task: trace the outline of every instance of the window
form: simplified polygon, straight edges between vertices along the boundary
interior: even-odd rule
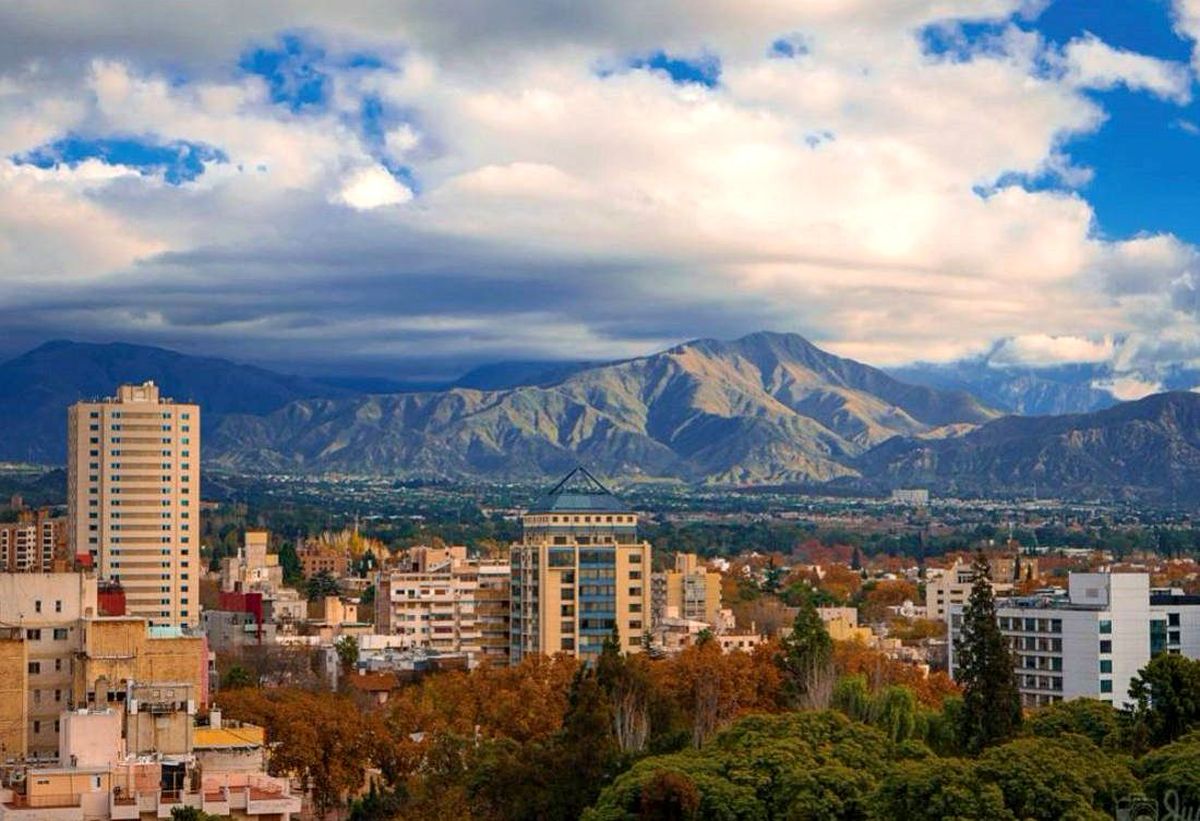
[[[1102,654],[1112,654],[1112,640],[1100,640],[1099,652]]]
[[[42,613],[42,604],[41,600],[35,600],[35,613]]]
[[[40,674],[40,662],[28,662],[28,673],[32,675]]]
[[[1180,613],[1168,613],[1168,626],[1176,627],[1180,626]]]
[[[1099,623],[1099,634],[1112,634],[1112,624],[1111,620],[1101,620]]]
[[[1111,659],[1100,659],[1100,672],[1103,674],[1111,674],[1113,669],[1113,663]]]
[[[33,723],[33,732],[35,735],[40,733],[41,729],[41,722],[35,720]]]
[[[1113,693],[1113,684],[1111,679],[1102,679],[1100,682],[1100,693]]]
[[[41,640],[41,629],[29,629],[26,633],[27,640],[32,641],[37,641]]]
[[[55,628],[53,632],[53,636],[54,640],[61,641],[68,639],[68,632],[67,628]]]

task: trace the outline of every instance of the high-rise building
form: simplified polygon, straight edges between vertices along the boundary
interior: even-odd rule
[[[716,625],[720,617],[722,599],[721,594],[721,574],[707,569],[694,553],[678,553],[675,558],[675,566],[673,570],[652,574],[652,598],[655,624],[667,617],[706,622],[711,625]]]
[[[127,613],[147,618],[153,625],[195,626],[199,623],[200,535],[200,407],[163,398],[153,381],[139,385],[120,385],[116,397],[75,403],[68,413],[68,514],[70,521],[70,548],[77,557],[92,562],[102,577],[120,581],[126,593]]]
[[[70,567],[67,545],[68,539],[67,518],[53,516],[48,509],[32,510],[20,509],[17,521],[0,523],[0,572],[38,572],[67,571]]]
[[[617,628],[624,651],[636,652],[643,648],[643,635],[651,628],[651,545],[637,538],[637,515],[583,468],[577,468],[531,507],[523,518],[523,539],[511,547],[512,598],[511,659],[515,665],[526,655],[566,653],[588,659],[598,655],[606,638]]]
[[[1031,596],[996,599],[997,621],[1012,650],[1017,684],[1024,706],[1037,706],[1077,697],[1090,697],[1107,701],[1118,707],[1129,706],[1129,682],[1155,655],[1165,652],[1195,656],[1200,653],[1200,597],[1183,595],[1180,591],[1151,591],[1147,573],[1071,573],[1066,592],[1048,592]],[[953,644],[961,634],[963,605],[957,603],[950,608],[951,647],[950,664],[952,675],[958,671]]]
[[[376,627],[380,634],[400,637],[400,647],[467,653],[472,664],[486,659],[495,665],[508,662],[509,567],[505,560],[467,557],[465,546],[444,548],[415,547],[399,570],[381,572],[376,597]]]

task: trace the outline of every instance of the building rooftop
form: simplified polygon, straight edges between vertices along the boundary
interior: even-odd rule
[[[537,500],[529,509],[528,513],[561,513],[565,512],[596,513],[629,513],[633,511],[612,493],[608,488],[581,466],[573,470],[553,488]]]
[[[198,727],[194,728],[193,747],[199,749],[226,748],[243,748],[264,746],[265,740],[265,731],[261,726],[244,725],[239,727]]]

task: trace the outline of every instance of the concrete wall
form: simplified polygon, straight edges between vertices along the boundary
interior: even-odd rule
[[[28,718],[27,706],[28,674],[26,644],[22,637],[0,637],[0,762],[8,758],[26,755],[27,750]]]

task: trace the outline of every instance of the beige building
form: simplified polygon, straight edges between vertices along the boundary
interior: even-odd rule
[[[493,663],[504,664],[508,661],[510,566],[503,560],[468,558],[464,546],[434,548],[421,546],[410,550],[399,571],[381,573],[376,598],[377,633],[401,637],[400,648],[424,648],[450,652],[465,652],[474,663],[486,659]]]
[[[68,540],[67,518],[63,517],[54,517],[48,509],[34,510],[19,510],[17,522],[0,523],[0,572],[48,572],[69,570],[71,563],[67,546]]]
[[[0,786],[0,821],[138,821],[150,818],[170,818],[176,808],[195,808],[214,817],[271,821],[287,821],[301,811],[302,797],[292,791],[288,779],[266,775],[268,746],[263,727],[222,721],[218,711],[211,712],[209,725],[193,726],[193,718],[170,702],[146,702],[154,721],[172,729],[169,737],[156,732],[152,743],[163,743],[178,753],[145,748],[137,736],[128,736],[130,715],[121,707],[64,712],[60,766],[27,768],[22,779]]]
[[[207,705],[209,689],[207,640],[201,636],[183,635],[170,628],[150,628],[146,620],[136,617],[106,617],[86,620],[83,624],[83,638],[74,669],[72,688],[74,703],[78,705],[97,703],[99,691],[108,696],[98,702],[117,702],[124,698],[130,685],[148,682],[171,682],[188,685],[199,709]]]
[[[73,404],[68,413],[68,513],[70,521],[70,549],[78,556],[89,556],[102,577],[120,581],[126,592],[127,613],[144,617],[156,625],[196,626],[199,622],[200,536],[200,407],[163,398],[153,381],[138,385],[121,385],[115,398]]]
[[[283,574],[277,555],[268,552],[270,533],[265,530],[247,530],[244,535],[244,545],[237,556],[223,558],[221,562],[221,590],[228,592],[238,592],[261,591],[267,593],[274,592],[282,586]]]
[[[533,505],[523,518],[523,539],[511,547],[511,660],[515,664],[528,655],[565,653],[589,659],[598,655],[606,638],[617,629],[624,651],[640,652],[644,635],[651,627],[651,545],[637,538],[637,515],[583,468],[576,469]]]
[[[95,617],[97,610],[97,585],[95,577],[82,573],[0,573],[0,624],[18,630],[25,646],[27,679],[24,691],[27,723],[26,746],[22,753],[35,757],[54,758],[58,749],[59,713],[71,704],[73,675],[82,642],[82,619]]]
[[[27,737],[29,729],[28,712],[28,661],[23,633],[19,628],[0,628],[0,765],[24,755],[27,749]]]
[[[938,620],[947,620],[951,606],[965,604],[969,597],[974,578],[971,562],[958,559],[950,568],[927,568],[926,573],[926,618]],[[1037,579],[1039,571],[1036,558],[1021,556],[1017,554],[988,556],[991,571],[992,589],[998,595],[1008,594],[1013,588],[1015,583]]]
[[[721,610],[721,574],[709,571],[694,553],[678,553],[675,558],[674,570],[653,574],[652,585],[652,598],[655,623],[667,617],[699,621],[716,626]]]

